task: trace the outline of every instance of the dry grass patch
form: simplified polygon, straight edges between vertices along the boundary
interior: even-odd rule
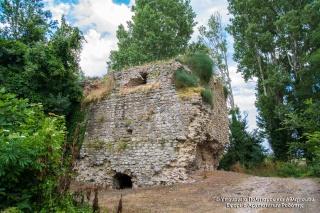
[[[158,82],[154,82],[156,83],[153,83],[142,85],[137,86],[133,87],[124,87],[120,89],[120,95],[126,95],[128,94],[141,92],[142,93],[146,93],[152,90],[159,89],[160,87],[160,83]]]
[[[85,97],[83,101],[84,104],[90,104],[88,103],[98,102],[109,95],[110,95],[115,85],[115,81],[113,77],[109,76],[100,81],[95,82],[94,84],[94,88],[90,90],[85,92]]]
[[[189,100],[193,97],[198,96],[200,96],[201,92],[204,88],[202,87],[188,87],[186,88],[178,89],[177,92],[180,99],[185,100]]]

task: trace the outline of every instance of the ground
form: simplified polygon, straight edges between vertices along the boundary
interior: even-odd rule
[[[275,178],[271,177],[257,177],[231,172],[217,171],[209,173],[199,173],[194,176],[195,182],[188,184],[179,184],[171,186],[162,186],[140,189],[106,190],[99,193],[99,204],[102,208],[106,208],[114,212],[122,194],[122,199],[123,213],[188,213],[241,212],[259,212],[264,213],[273,212],[309,212],[320,212],[320,179],[314,179]],[[296,202],[290,201],[279,202],[279,204],[283,203],[288,204],[303,204],[303,208],[271,208],[267,209],[243,208],[226,208],[227,202],[220,202],[221,198],[231,198],[240,198],[241,197],[246,198],[250,197],[255,198],[309,198],[314,200],[309,202],[300,201]],[[246,202],[230,202],[233,204],[243,204]]]

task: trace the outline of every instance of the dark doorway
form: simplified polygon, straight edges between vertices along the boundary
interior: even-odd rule
[[[121,189],[132,188],[132,182],[131,177],[125,174],[121,173],[117,173],[114,177],[113,180],[114,188],[117,189]]]

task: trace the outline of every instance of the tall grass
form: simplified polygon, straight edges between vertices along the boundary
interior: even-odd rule
[[[93,102],[98,102],[105,97],[109,95],[112,91],[115,85],[115,80],[110,76],[109,76],[97,83],[96,88],[93,89],[86,94],[85,93],[85,97],[83,101],[83,105],[84,103],[85,105]]]
[[[205,102],[211,105],[212,107],[213,103],[213,94],[211,89],[207,88],[203,89],[201,92],[201,96],[204,102]]]
[[[208,84],[214,72],[213,73],[214,64],[210,57],[206,54],[202,53],[195,53],[195,54],[183,56],[181,60],[181,62],[187,65],[188,65],[194,74],[200,78],[201,84],[206,85]]]
[[[262,164],[253,167],[247,168],[241,164],[237,163],[231,167],[231,171],[250,174],[252,175],[266,177],[294,177],[299,178],[301,177],[318,176],[312,172],[312,168],[311,168],[306,165],[297,163],[298,162],[288,162],[274,161],[273,159],[267,158],[266,159]]]
[[[180,89],[190,87],[196,87],[198,85],[198,81],[197,77],[193,74],[183,69],[180,69],[175,72],[175,76],[174,76],[176,88]]]

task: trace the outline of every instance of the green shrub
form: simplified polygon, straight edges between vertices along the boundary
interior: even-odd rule
[[[11,207],[9,208],[8,208],[2,211],[2,213],[23,213],[19,208],[15,207]]]
[[[303,166],[299,166],[298,164],[294,163],[287,162],[283,163],[284,162],[278,162],[277,169],[277,175],[281,177],[302,177],[306,176],[308,172],[307,171],[307,167]]]
[[[59,175],[61,174],[62,146],[65,140],[65,126],[63,117],[52,115],[50,118],[44,115],[42,105],[36,104],[30,104],[26,99],[17,99],[15,95],[6,93],[4,89],[0,89],[0,184],[0,210],[5,208],[14,206],[25,212],[35,212],[46,200],[50,200],[55,194]]]
[[[183,88],[190,87],[194,87],[198,85],[198,80],[196,76],[191,73],[190,73],[183,69],[180,69],[175,72],[175,82],[176,88],[180,89]]]
[[[311,176],[320,177],[320,163],[318,162],[316,163],[312,163],[312,164],[308,166],[308,168],[310,172],[310,174]]]
[[[206,54],[202,53],[195,53],[195,54],[184,57],[184,63],[188,65],[194,74],[198,76],[201,82],[201,84],[205,84],[204,85],[208,84],[213,74],[213,70],[214,64],[210,57]]]
[[[224,96],[226,100],[230,94],[230,92],[226,85],[224,85],[223,88]]]
[[[207,88],[206,88],[202,90],[201,93],[201,94],[203,101],[211,105],[212,107],[213,103],[213,94],[211,89]]]

